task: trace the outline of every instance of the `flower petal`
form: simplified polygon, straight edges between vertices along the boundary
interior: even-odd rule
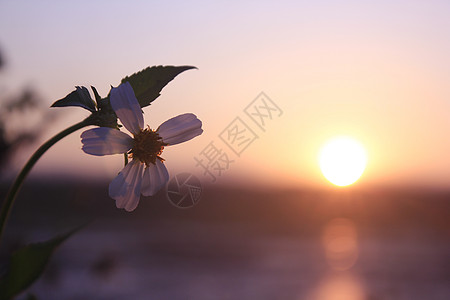
[[[144,165],[138,160],[133,160],[129,163],[128,163],[115,179],[110,183],[109,188],[109,193],[110,197],[116,200],[116,206],[119,208],[123,208],[127,211],[132,211],[136,208],[138,204],[140,199],[142,178],[142,173]]]
[[[100,127],[84,131],[81,135],[81,141],[83,144],[82,149],[85,153],[93,155],[101,156],[105,155],[125,153],[131,149],[133,139],[127,134],[115,129],[106,127]]]
[[[193,138],[201,134],[203,131],[201,127],[202,123],[194,114],[190,113],[186,113],[175,117],[168,120],[161,124],[157,131],[162,138],[164,142],[170,144],[168,145],[173,145],[184,142]]]
[[[128,81],[115,88],[112,88],[110,95],[110,102],[113,109],[120,120],[127,130],[134,134],[138,133],[144,125],[144,121],[142,111],[138,101],[135,96],[133,89]]]
[[[151,164],[147,166],[144,172],[142,187],[141,193],[145,196],[153,196],[166,184],[169,179],[169,175],[166,167],[161,161],[157,159],[155,165]]]

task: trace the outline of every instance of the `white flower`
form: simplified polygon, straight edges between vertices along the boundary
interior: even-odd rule
[[[133,134],[133,137],[116,129],[105,127],[99,127],[85,131],[81,135],[83,145],[82,150],[86,153],[99,156],[114,154],[128,153],[132,159],[109,185],[109,196],[116,200],[116,206],[132,212],[139,203],[140,195],[149,196],[156,194],[166,183],[169,178],[168,172],[160,156],[165,146],[170,146],[187,141],[203,133],[201,121],[192,113],[188,113],[177,116],[162,123],[156,130],[152,130],[148,127],[144,129],[144,121],[142,111],[130,84],[127,82],[111,90],[110,101],[112,107],[124,127]]]

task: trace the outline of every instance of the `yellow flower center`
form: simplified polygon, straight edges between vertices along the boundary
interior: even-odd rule
[[[132,159],[139,159],[143,163],[144,163],[148,166],[150,163],[155,164],[157,159],[164,161],[160,156],[164,148],[168,144],[163,142],[162,139],[157,132],[150,129],[149,127],[145,129],[141,129],[141,131],[135,135],[134,134],[133,146],[130,152]]]

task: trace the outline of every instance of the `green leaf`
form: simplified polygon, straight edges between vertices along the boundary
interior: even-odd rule
[[[82,227],[79,227],[67,233],[44,242],[31,244],[20,249],[13,253],[10,259],[8,267],[5,274],[0,277],[0,300],[6,300],[11,299],[16,295],[28,288],[41,274],[44,270],[54,250],[63,242],[75,232],[79,230]]]
[[[96,107],[95,103],[92,99],[86,87],[82,86],[83,87],[76,86],[76,90],[72,92],[65,97],[55,102],[50,106],[53,107],[57,107],[76,106],[81,107],[88,110],[92,112],[96,112]]]
[[[147,106],[159,96],[162,89],[179,74],[187,70],[196,69],[195,67],[191,66],[155,66],[149,67],[141,71],[130,76],[128,76],[122,79],[121,84],[128,81],[131,85],[139,102],[141,107]]]

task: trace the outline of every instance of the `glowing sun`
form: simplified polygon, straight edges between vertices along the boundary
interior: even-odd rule
[[[360,143],[351,137],[342,136],[336,137],[328,141],[321,149],[319,155],[319,165],[324,177],[332,183],[338,186],[345,186],[353,183],[360,178],[363,173],[367,163],[367,156],[366,151]]]

